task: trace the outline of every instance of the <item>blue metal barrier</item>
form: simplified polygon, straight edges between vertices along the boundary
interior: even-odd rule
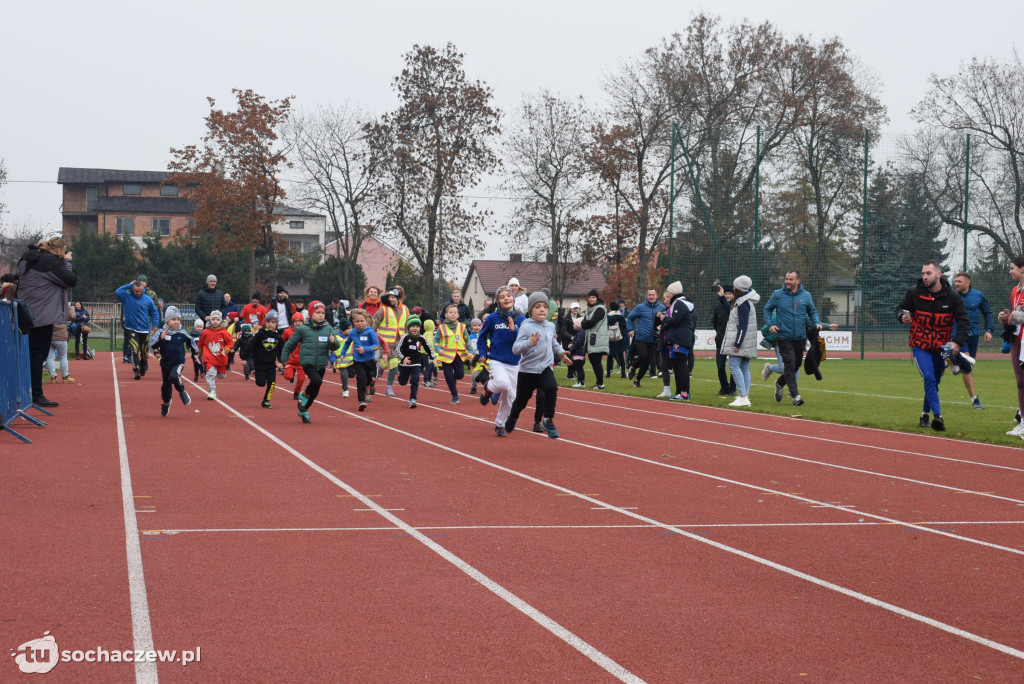
[[[0,300],[0,427],[24,442],[32,442],[11,428],[10,424],[18,418],[22,418],[36,425],[45,426],[46,423],[26,413],[29,408],[34,408],[48,415],[54,415],[33,405],[31,393],[30,360],[27,336],[21,333],[18,327],[18,303]]]

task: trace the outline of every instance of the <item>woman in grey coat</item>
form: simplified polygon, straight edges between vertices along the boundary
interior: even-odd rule
[[[28,334],[32,396],[33,403],[41,407],[56,407],[58,403],[49,400],[43,395],[42,382],[42,371],[50,349],[54,325],[68,322],[68,297],[67,290],[77,284],[77,272],[71,261],[71,253],[66,251],[66,244],[62,238],[56,237],[31,246],[19,261],[19,295],[31,311],[34,324]]]
[[[752,281],[748,276],[742,275],[733,280],[734,298],[720,352],[729,358],[729,367],[736,384],[737,398],[728,405],[736,407],[751,407],[749,396],[751,381],[749,366],[752,359],[757,357],[757,336],[758,330],[755,306],[761,297],[752,288]]]
[[[596,289],[591,289],[587,296],[588,306],[587,311],[579,327],[586,330],[586,344],[587,356],[596,375],[596,383],[591,389],[604,390],[603,377],[603,356],[609,352],[608,320],[604,304]]]

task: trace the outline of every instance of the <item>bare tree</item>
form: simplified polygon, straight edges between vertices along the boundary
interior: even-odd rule
[[[521,229],[513,239],[536,260],[544,262],[549,272],[552,296],[561,300],[567,282],[578,275],[584,267],[581,248],[587,225],[577,214],[590,202],[584,153],[589,125],[587,112],[581,99],[573,101],[561,99],[547,90],[524,98],[516,114],[517,118],[505,143],[508,176],[504,185],[514,195],[516,203],[513,219]]]
[[[293,187],[293,198],[306,207],[326,213],[337,247],[337,280],[342,290],[350,299],[358,295],[357,265],[363,239],[372,233],[374,227],[367,221],[372,215],[381,180],[382,168],[379,150],[370,145],[366,125],[369,118],[360,112],[347,108],[321,107],[311,113],[300,113],[292,117],[286,129],[286,135],[292,148],[292,159],[301,179]]]
[[[918,172],[924,174],[928,199],[946,224],[979,232],[992,240],[1006,256],[1013,257],[1024,251],[1024,95],[1024,64],[1016,51],[1010,63],[973,59],[962,65],[958,73],[948,77],[930,76],[931,89],[911,113],[918,122],[939,132],[921,132],[913,138],[902,141],[904,150]],[[969,215],[975,217],[967,226],[964,222],[964,170],[966,166],[966,137],[972,135],[971,162],[971,199]]]
[[[450,42],[443,50],[417,45],[405,57],[405,67],[393,84],[401,103],[397,110],[383,116],[380,122],[369,127],[372,143],[385,161],[385,174],[379,195],[385,220],[380,229],[398,237],[407,247],[423,275],[425,293],[434,291],[435,275],[467,253],[482,249],[481,233],[486,212],[477,211],[474,204],[464,204],[462,193],[478,184],[483,174],[493,172],[500,163],[490,146],[490,140],[499,134],[500,111],[492,106],[492,90],[480,81],[469,82],[463,68],[463,56]]]
[[[592,140],[587,151],[587,162],[600,184],[611,192],[607,215],[597,222],[609,230],[597,238],[608,251],[610,245],[618,253],[635,250],[637,268],[634,294],[638,302],[647,284],[650,253],[664,237],[669,209],[667,186],[671,167],[670,149],[673,112],[654,55],[649,52],[641,58],[625,62],[618,72],[605,77],[604,88],[611,101],[607,116],[611,125],[599,124],[593,128]]]
[[[815,45],[802,36],[796,39],[790,57],[790,90],[798,95],[802,109],[799,121],[783,148],[782,164],[791,171],[785,181],[798,201],[808,206],[807,234],[800,236],[799,243],[804,254],[802,266],[806,269],[809,290],[818,291],[825,286],[834,259],[843,252],[848,217],[859,210],[863,161],[863,145],[865,130],[876,135],[885,118],[885,110],[876,96],[878,83],[849,53],[845,46],[835,37]],[[792,221],[783,231],[799,225],[801,221]],[[789,165],[790,159],[798,162],[796,167]]]

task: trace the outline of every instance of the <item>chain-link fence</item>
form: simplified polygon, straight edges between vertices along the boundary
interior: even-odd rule
[[[799,270],[804,288],[812,293],[822,321],[839,324],[852,351],[894,351],[907,349],[907,327],[895,321],[897,306],[908,288],[916,284],[925,261],[934,259],[943,265],[944,276],[952,283],[958,271],[970,273],[973,287],[986,294],[995,312],[1004,307],[1011,282],[1007,275],[1008,251],[1020,250],[1019,233],[1011,217],[1014,197],[997,154],[970,148],[969,137],[883,136],[860,132],[829,140],[796,135],[790,149],[764,149],[759,130],[739,139],[727,160],[709,148],[690,150],[677,128],[673,140],[669,239],[658,264],[668,269],[666,282],[681,280],[685,292],[696,302],[704,328],[717,301],[713,291],[716,284],[729,284],[741,273],[750,276],[764,303],[790,270]],[[1002,326],[995,320],[994,341],[981,347],[985,351],[998,351]],[[1004,226],[1006,241],[992,236],[994,226]]]

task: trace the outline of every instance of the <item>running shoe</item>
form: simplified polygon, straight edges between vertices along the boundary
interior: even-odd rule
[[[800,395],[796,395],[792,400],[793,406],[800,406],[804,404],[805,403],[803,399],[802,399]]]
[[[633,380],[632,382],[632,386],[637,389],[641,389],[641,383],[637,380]]]
[[[492,405],[497,405],[501,398],[501,393],[500,392],[496,393],[492,393],[490,397],[490,401]]]
[[[410,399],[409,404],[409,408],[414,410],[417,406],[417,401],[414,399]]]
[[[343,398],[349,398],[349,390],[343,390],[342,395]]]
[[[597,384],[593,386],[590,388],[593,390],[604,390],[606,385],[602,384]]]
[[[749,398],[737,397],[734,401],[729,403],[728,405],[734,407],[750,407],[751,405]]]
[[[688,393],[678,393],[670,398],[675,401],[690,401],[690,397]]]
[[[765,363],[762,372],[762,378],[765,382],[769,379],[772,373],[771,368],[771,363]]]
[[[538,433],[542,433],[546,432],[546,431],[541,422],[535,422],[533,426],[533,432]]]
[[[395,398],[395,394],[393,389],[390,385],[386,387],[385,396],[389,398]]]
[[[217,399],[217,395],[215,390],[209,392],[207,398],[209,400],[215,400]]]
[[[549,438],[558,439],[560,435],[554,424],[552,420],[544,420],[544,428]]]
[[[497,437],[503,438],[507,436],[507,432],[503,426],[495,426],[495,433]]]
[[[574,388],[585,388],[585,386],[583,383],[579,382],[578,382],[571,386]]]
[[[359,403],[358,410],[361,412],[366,410],[367,404],[365,401]]]
[[[927,413],[923,413],[920,418],[919,427],[926,428],[930,427],[929,414]]]
[[[272,407],[271,403],[268,401],[264,401],[261,403],[261,407],[265,409],[271,409]]]
[[[479,399],[481,405],[486,407],[490,399],[491,394],[485,387],[480,394]]]
[[[781,402],[785,390],[785,386],[781,386],[777,384],[775,386],[774,397],[777,402]]]
[[[985,407],[980,401],[980,397],[976,396],[972,398],[972,409],[984,409]]]
[[[933,430],[940,432],[945,430],[945,426],[943,418],[940,416],[935,416],[931,422],[931,426]]]
[[[460,403],[460,399],[456,396],[451,399],[449,403],[451,405],[456,405]]]
[[[161,416],[165,417],[168,415],[169,411],[169,403],[167,404],[161,404]]]
[[[298,413],[303,423],[307,423],[307,424],[312,422],[308,412],[306,411],[299,411]]]

